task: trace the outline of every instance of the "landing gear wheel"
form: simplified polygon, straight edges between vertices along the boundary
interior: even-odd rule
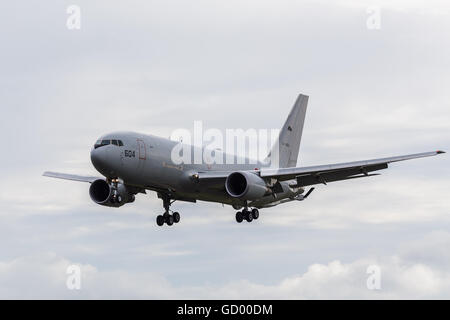
[[[165,221],[163,220],[165,220],[163,216],[162,215],[158,215],[156,219],[156,222],[158,226],[162,226],[163,225]]]
[[[179,213],[178,212],[174,212],[173,215],[173,219],[174,223],[178,223],[180,221],[180,217],[181,218]]]
[[[168,218],[167,216],[166,221],[167,225],[171,226],[172,224],[173,226],[174,221],[174,217],[172,215],[168,215]]]
[[[247,223],[248,221],[249,223],[253,221],[253,217],[252,213],[247,211],[246,216]]]
[[[258,219],[259,217],[259,213],[258,209],[254,208],[253,210],[252,208],[251,214],[254,220]]]
[[[173,198],[172,200],[168,194],[160,193],[158,193],[158,198],[162,199],[163,200],[163,204],[164,212],[161,216],[163,221],[162,224],[168,224],[166,225],[171,226],[175,223],[179,223],[181,218],[179,213],[178,212],[174,212],[170,209],[171,204],[176,201]],[[158,217],[158,226],[161,221],[161,218]],[[172,211],[173,213],[174,214],[170,214]]]
[[[240,223],[243,221],[244,217],[244,216],[239,210],[236,214],[236,220],[239,224]]]

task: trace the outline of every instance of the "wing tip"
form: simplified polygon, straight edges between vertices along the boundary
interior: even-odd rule
[[[446,152],[442,150],[438,150],[437,149],[436,154],[442,154],[446,153]]]

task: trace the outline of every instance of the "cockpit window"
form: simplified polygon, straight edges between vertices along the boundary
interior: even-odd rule
[[[111,140],[106,140],[106,139],[104,140],[99,140],[95,143],[94,147],[95,149],[103,146],[113,144],[111,145],[119,146],[123,146],[123,142],[120,140],[115,139]]]

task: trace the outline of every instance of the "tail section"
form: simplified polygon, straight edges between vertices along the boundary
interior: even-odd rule
[[[268,156],[272,161],[271,166],[277,165],[281,168],[291,167],[295,167],[297,162],[299,150],[302,134],[306,112],[309,97],[305,95],[300,94],[291,110],[285,123],[280,132],[279,137]],[[277,158],[275,154],[278,154],[278,163],[273,164],[273,160]]]

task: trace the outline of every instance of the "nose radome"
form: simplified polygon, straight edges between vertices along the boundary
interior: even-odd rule
[[[95,168],[101,173],[107,171],[107,165],[106,161],[107,159],[105,150],[102,150],[105,148],[96,148],[91,151],[91,161]]]

